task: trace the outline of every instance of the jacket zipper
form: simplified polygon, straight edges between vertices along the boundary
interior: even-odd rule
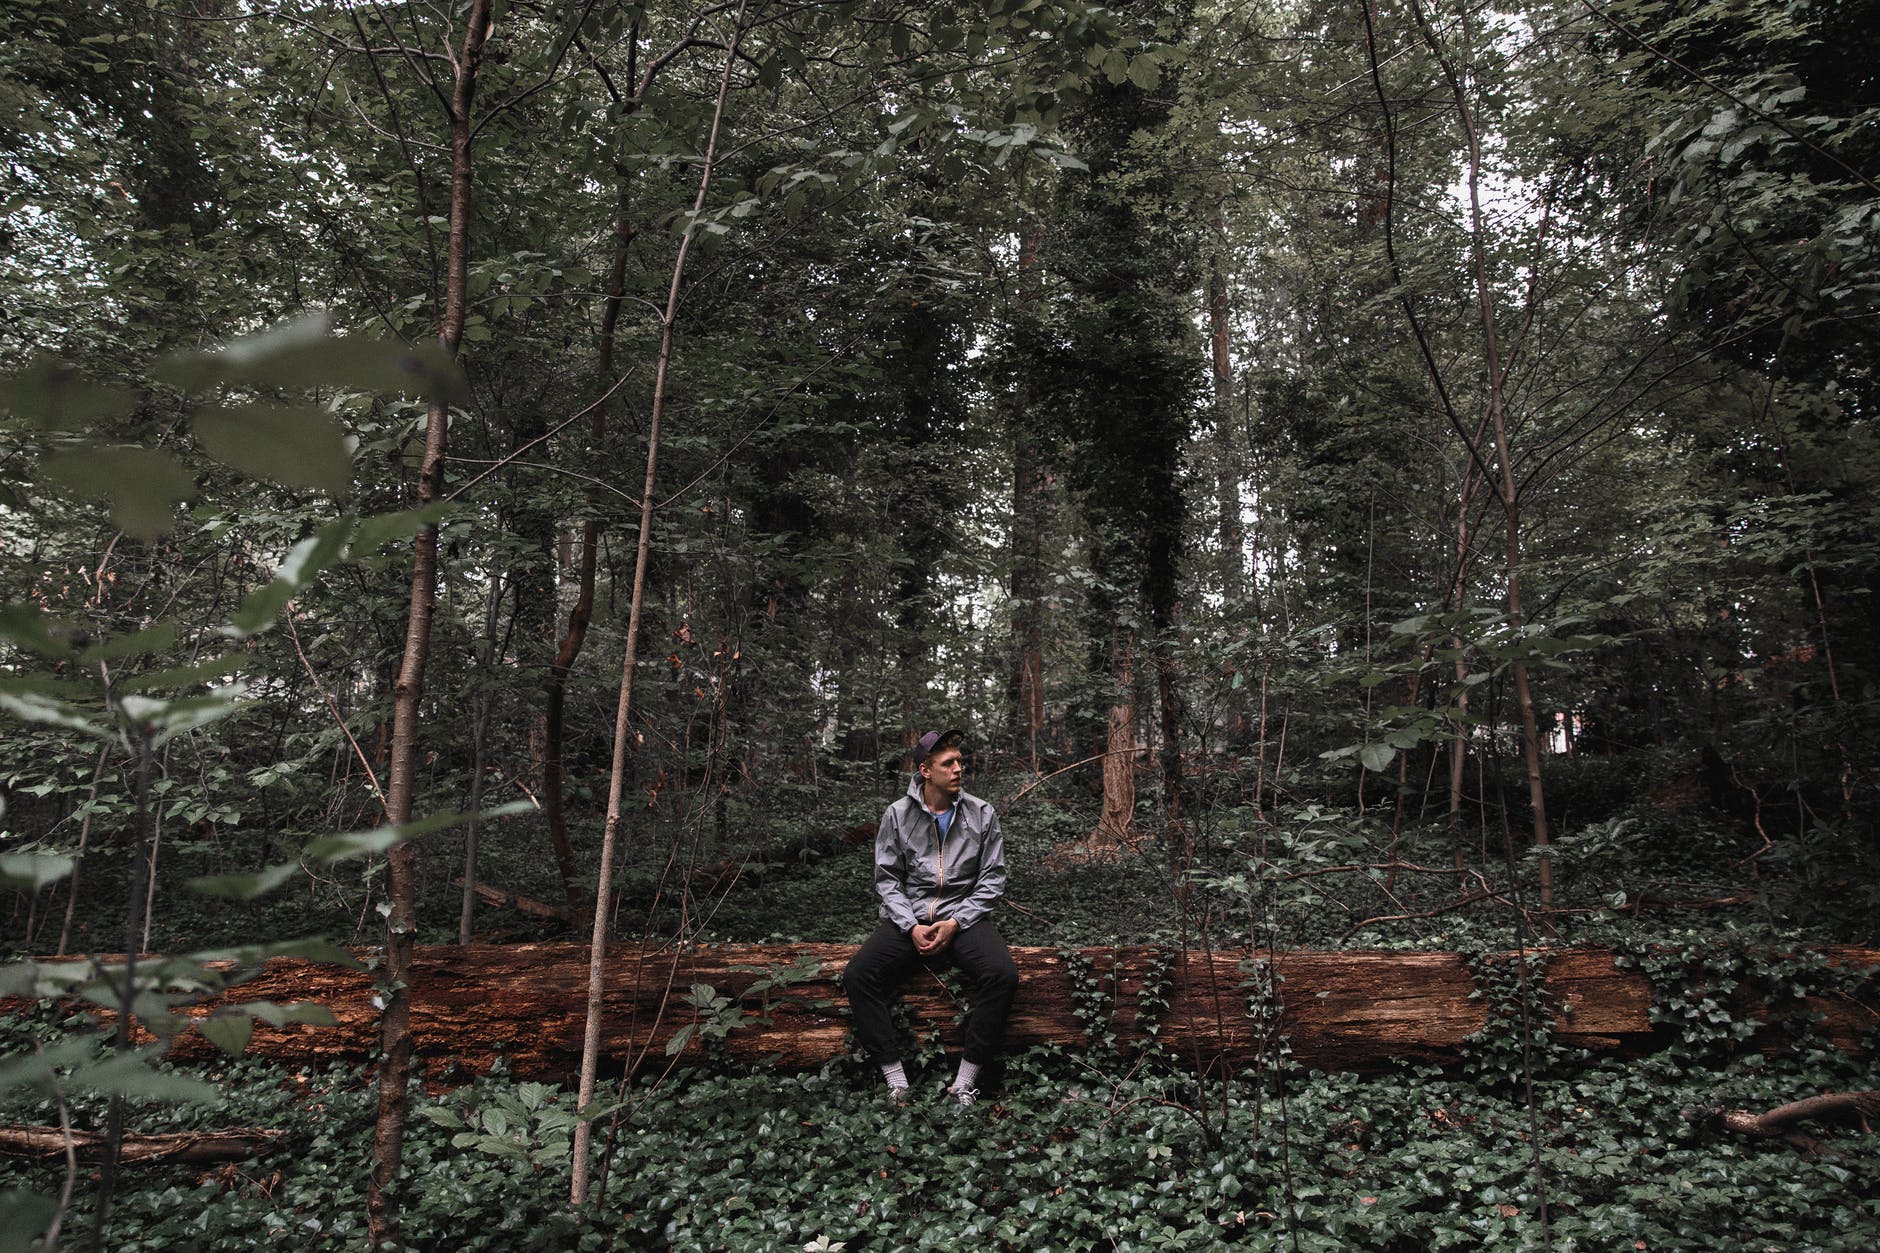
[[[945,834],[940,827],[937,814],[928,813],[935,826],[937,847],[936,860],[936,879],[935,894],[929,905],[929,924],[933,923],[939,895],[945,884],[944,851]]]

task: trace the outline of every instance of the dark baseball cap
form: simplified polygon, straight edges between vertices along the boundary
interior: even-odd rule
[[[917,766],[926,760],[934,751],[937,746],[949,738],[964,739],[965,731],[958,729],[949,729],[942,731],[930,731],[920,737],[914,748],[914,761]]]

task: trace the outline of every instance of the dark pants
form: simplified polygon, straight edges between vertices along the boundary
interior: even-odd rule
[[[871,1061],[883,1066],[900,1060],[900,1050],[889,1011],[907,975],[920,964],[941,965],[950,961],[967,975],[971,1007],[964,1029],[964,1059],[981,1066],[991,1061],[997,1051],[1019,979],[1008,946],[989,920],[985,919],[957,933],[944,953],[932,958],[921,958],[910,937],[890,922],[883,922],[850,960],[840,981],[851,1008],[854,1030]]]

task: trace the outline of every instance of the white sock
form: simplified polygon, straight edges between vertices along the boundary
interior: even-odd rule
[[[950,1086],[950,1090],[957,1091],[975,1087],[980,1065],[962,1059],[955,1080]]]
[[[897,1061],[892,1063],[881,1066],[881,1070],[888,1084],[890,1089],[903,1090],[908,1088],[909,1084],[901,1062]]]

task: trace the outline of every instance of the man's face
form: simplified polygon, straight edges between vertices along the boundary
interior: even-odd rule
[[[921,767],[923,777],[945,796],[950,799],[958,796],[962,789],[964,767],[962,754],[958,748],[946,748],[933,753]]]

